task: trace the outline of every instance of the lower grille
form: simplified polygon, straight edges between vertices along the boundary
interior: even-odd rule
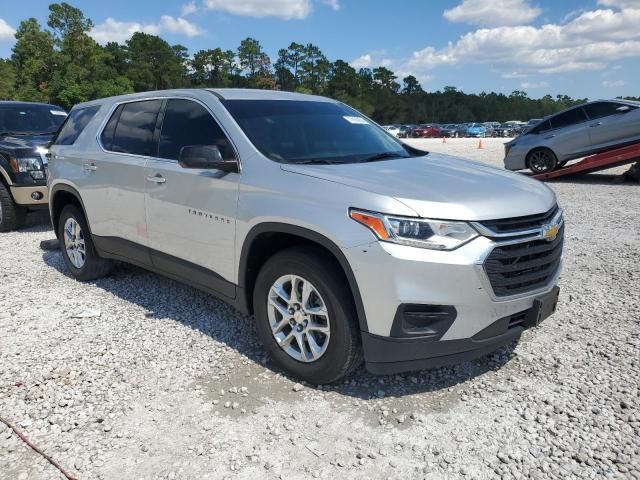
[[[560,265],[563,246],[564,226],[562,226],[558,232],[556,239],[550,242],[542,239],[507,245],[497,245],[485,261],[484,268],[494,292],[497,297],[509,296],[524,293],[535,290],[548,284],[557,272]]]

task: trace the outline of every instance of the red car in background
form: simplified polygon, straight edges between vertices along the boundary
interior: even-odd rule
[[[431,138],[438,137],[442,136],[441,131],[439,126],[434,124],[422,124],[412,130],[411,136],[415,138]]]

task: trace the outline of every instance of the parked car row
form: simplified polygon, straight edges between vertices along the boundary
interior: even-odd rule
[[[530,124],[524,122],[513,121],[504,123],[496,122],[474,123],[452,124],[434,124],[436,123],[402,125],[396,124],[383,126],[390,133],[399,138],[437,138],[446,137],[450,138],[469,137],[475,138],[494,137],[513,137],[517,136],[530,127]]]

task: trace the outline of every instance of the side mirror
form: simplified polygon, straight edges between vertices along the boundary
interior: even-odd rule
[[[236,160],[224,160],[218,147],[214,145],[195,145],[193,146],[186,146],[182,147],[179,153],[179,163],[183,168],[194,169],[216,169],[226,172],[239,173],[238,164]]]
[[[621,113],[625,113],[629,111],[630,111],[631,108],[627,105],[623,105],[617,108],[616,107],[616,112]]]

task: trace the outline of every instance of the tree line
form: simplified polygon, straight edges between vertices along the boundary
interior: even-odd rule
[[[514,91],[509,95],[494,93],[467,94],[449,85],[441,91],[426,92],[413,74],[400,79],[387,67],[354,69],[347,61],[339,59],[331,62],[316,45],[292,42],[288,47],[280,49],[274,62],[256,38],[243,39],[236,50],[210,49],[195,51],[192,56],[184,45],[171,45],[159,36],[136,32],[123,44],[110,42],[102,46],[89,35],[94,23],[79,9],[65,2],[50,4],[46,28],[33,18],[22,21],[15,34],[16,40],[10,59],[0,59],[0,98],[54,103],[68,109],[77,103],[101,97],[159,89],[190,87],[236,87],[285,90],[329,96],[349,104],[381,123],[418,123],[431,122],[446,123],[521,120],[542,117],[583,101],[564,95],[547,95],[539,99],[530,99],[524,91]]]

